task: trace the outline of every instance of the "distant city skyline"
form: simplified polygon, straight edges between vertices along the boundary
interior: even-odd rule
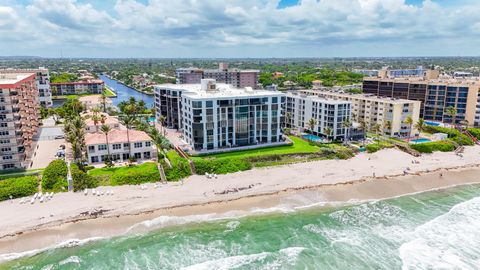
[[[329,57],[365,57],[440,56],[480,56],[475,45],[480,43],[480,2],[472,0],[449,1],[445,0],[278,0],[244,0],[240,1],[206,0],[108,0],[102,1],[76,0],[0,0],[0,56],[82,57],[159,58],[208,58]]]

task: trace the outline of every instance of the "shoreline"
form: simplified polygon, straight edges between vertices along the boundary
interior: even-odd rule
[[[122,235],[131,230],[132,226],[140,232],[149,231],[159,227],[155,225],[142,226],[137,224],[153,224],[155,219],[169,217],[160,227],[174,225],[206,215],[208,220],[217,217],[235,217],[266,212],[284,207],[288,210],[302,209],[309,205],[324,206],[350,203],[354,201],[377,200],[395,197],[437,189],[480,182],[480,162],[477,157],[479,148],[473,147],[465,154],[474,158],[473,162],[468,158],[459,162],[450,162],[452,166],[443,166],[441,162],[436,162],[435,154],[424,158],[440,166],[427,164],[418,170],[411,170],[411,174],[402,175],[402,164],[394,164],[397,170],[387,169],[386,173],[377,173],[377,177],[354,173],[352,178],[342,176],[334,181],[323,179],[311,179],[318,175],[317,171],[306,172],[307,181],[283,183],[282,178],[275,182],[276,174],[290,172],[291,176],[296,175],[295,171],[313,167],[312,162],[261,169],[220,176],[221,180],[207,180],[201,176],[190,177],[184,184],[180,183],[167,184],[156,190],[141,191],[135,186],[114,187],[116,196],[94,198],[77,193],[73,194],[56,194],[53,200],[44,204],[20,205],[16,202],[0,203],[0,213],[7,217],[17,216],[17,220],[11,220],[10,224],[0,224],[0,254],[7,254],[49,247],[73,239],[84,239]],[[385,150],[375,154],[365,154],[369,159],[362,157],[361,164],[380,158],[391,158],[393,153],[403,160],[407,157],[396,150]],[[210,194],[201,193],[205,188],[207,181],[212,185],[206,188],[216,188],[225,191],[232,186],[232,181],[238,184],[237,188],[255,186],[237,192],[221,194],[214,191]],[[346,160],[344,161],[318,161],[313,163],[326,165],[338,163],[338,168],[348,164],[354,166],[357,161]],[[172,196],[166,199],[158,194],[163,192]],[[262,179],[261,175],[270,175],[273,179]],[[200,185],[204,189],[194,192],[186,188],[199,189]],[[19,216],[21,209],[32,209]],[[249,179],[244,176],[258,175],[258,178]],[[327,173],[324,177],[336,177]],[[58,206],[57,198],[64,207]],[[70,209],[69,205],[76,206],[76,209]],[[448,153],[440,153],[443,158]],[[51,211],[44,209],[53,206]],[[34,208],[42,209],[37,212]]]

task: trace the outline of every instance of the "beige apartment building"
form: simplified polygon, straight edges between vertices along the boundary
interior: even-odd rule
[[[40,115],[40,105],[35,73],[28,74],[22,73],[0,73],[0,171],[15,169],[26,168],[30,159],[34,149],[33,140],[38,131]]]
[[[424,77],[413,77],[391,78],[383,76],[365,78],[363,82],[363,92],[367,94],[372,94],[381,97],[389,97],[413,100],[417,100],[421,102],[420,116],[426,120],[440,122],[451,123],[455,120],[456,124],[467,121],[470,126],[480,126],[480,78],[464,78],[440,76],[436,70],[429,70]],[[456,113],[454,119],[446,113],[449,107],[456,108]]]
[[[249,70],[231,69],[228,67],[228,63],[219,63],[219,69],[206,69],[204,70],[196,68],[181,68],[176,70],[176,74],[177,84],[199,84],[202,79],[215,79],[219,83],[223,83],[232,85],[233,87],[240,88],[250,87],[254,89],[257,88],[259,78],[260,70]]]
[[[421,102],[417,101],[401,99],[377,97],[373,95],[363,94],[353,94],[337,92],[310,90],[299,90],[300,93],[317,96],[323,98],[328,99],[348,101],[352,103],[352,118],[354,122],[365,123],[365,127],[369,130],[376,124],[380,126],[383,134],[398,137],[406,137],[415,135],[416,131],[411,129],[408,125],[404,123],[405,119],[410,115],[413,119],[414,124],[419,120]]]

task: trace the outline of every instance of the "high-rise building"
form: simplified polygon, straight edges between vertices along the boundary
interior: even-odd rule
[[[457,124],[463,121],[467,121],[469,125],[480,126],[480,80],[476,79],[454,78],[436,78],[434,76],[427,78],[403,78],[399,79],[377,78],[365,78],[363,82],[363,92],[381,97],[389,97],[421,101],[420,117],[429,120],[448,123],[452,123],[454,118]],[[456,115],[452,118],[446,110],[450,107],[456,108]]]
[[[359,123],[364,123],[367,130],[372,130],[373,125],[378,125],[383,133],[387,135],[399,137],[406,137],[415,135],[415,131],[405,123],[405,119],[410,115],[415,123],[418,122],[421,102],[416,101],[392,98],[383,98],[372,95],[364,94],[352,94],[337,92],[310,90],[300,90],[299,92],[304,94],[317,96],[326,99],[347,101],[351,103],[352,120]]]
[[[0,158],[0,170],[4,170],[26,168],[34,150],[33,140],[38,131],[40,115],[40,104],[35,73],[28,74],[24,73],[0,73]]]
[[[155,106],[158,121],[163,116],[165,125],[182,131],[184,139],[193,150],[199,152],[211,150],[226,149],[244,146],[259,146],[282,142],[282,136],[281,125],[283,121],[283,105],[285,101],[285,94],[277,91],[254,90],[250,87],[244,88],[237,88],[227,84],[220,84],[212,79],[203,79],[200,84],[177,85],[173,84],[159,85],[155,86]]]
[[[318,97],[313,95],[301,94],[294,92],[287,93],[285,112],[285,122],[287,127],[295,129],[298,128],[312,132],[316,135],[319,135],[330,138],[334,140],[345,140],[348,135],[348,127],[344,124],[351,121],[351,102],[339,99],[327,99]],[[308,123],[313,120],[314,126],[312,131]]]
[[[259,77],[260,70],[252,70],[228,69],[228,63],[219,63],[219,69],[206,69],[204,70],[196,68],[181,68],[176,70],[176,74],[177,84],[199,84],[202,79],[215,79],[219,83],[224,83],[229,84],[237,88],[244,88],[246,87],[257,88]]]
[[[4,74],[8,73],[27,74],[35,73],[36,77],[37,88],[39,93],[39,97],[40,105],[46,108],[50,108],[53,104],[52,99],[52,95],[50,87],[50,80],[49,69],[42,67],[37,68],[39,69],[4,69],[0,70],[0,73],[4,73]]]

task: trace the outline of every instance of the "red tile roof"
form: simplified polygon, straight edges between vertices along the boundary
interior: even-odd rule
[[[127,137],[127,130],[113,130],[108,133],[108,138],[109,144],[116,143],[121,143],[128,142]],[[87,133],[85,136],[85,141],[86,145],[106,144],[106,138],[104,133],[99,132],[97,133]],[[145,132],[136,130],[129,130],[130,143],[134,142],[151,141],[151,139]]]

